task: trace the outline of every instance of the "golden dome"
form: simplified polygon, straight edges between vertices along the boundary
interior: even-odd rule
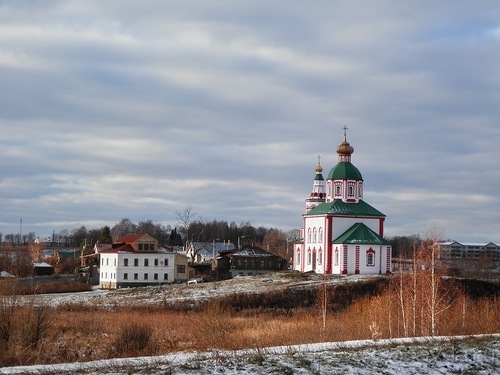
[[[336,152],[340,155],[350,156],[354,151],[354,149],[347,141],[345,137],[342,143],[337,147]]]
[[[315,170],[317,173],[322,173],[323,171],[323,169],[320,164],[318,164]]]

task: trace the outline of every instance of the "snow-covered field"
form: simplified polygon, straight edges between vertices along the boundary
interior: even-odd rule
[[[226,375],[249,374],[395,374],[399,375],[418,374],[500,374],[500,334],[484,336],[424,338],[382,340],[368,340],[333,343],[322,343],[305,345],[234,351],[184,352],[160,356],[117,359],[78,363],[0,368],[0,374],[150,374],[222,374]]]
[[[59,364],[0,368],[0,374],[226,374],[394,374],[400,375],[413,374],[500,374],[500,334],[484,336],[372,340],[314,344],[233,351],[183,352],[153,357],[130,358]],[[210,298],[242,292],[261,292],[289,287],[301,288],[319,280],[313,275],[298,280],[283,274],[274,274],[265,276],[238,278],[221,282],[204,283],[191,285],[174,285],[123,289],[114,291],[98,290],[87,292],[36,296],[36,302],[54,306],[67,303],[85,303],[106,307],[161,303],[184,302],[195,304]],[[332,283],[357,282],[364,277],[333,277],[324,282]]]
[[[68,303],[83,303],[106,307],[162,303],[171,303],[184,302],[196,304],[211,298],[238,293],[260,293],[287,287],[298,288],[307,286],[322,279],[317,275],[308,275],[298,279],[291,277],[285,273],[276,273],[272,274],[237,278],[223,281],[193,284],[180,284],[134,288],[127,288],[116,290],[103,290],[97,289],[87,292],[35,295],[36,302],[51,306],[55,306]],[[384,276],[333,276],[324,281],[331,284],[338,283],[354,282]],[[21,297],[21,302],[33,298],[32,296]]]

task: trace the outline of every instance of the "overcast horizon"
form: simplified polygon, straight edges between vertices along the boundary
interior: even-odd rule
[[[364,177],[364,200],[387,215],[384,234],[389,237],[417,234],[424,236],[429,228],[438,228],[444,239],[500,243],[500,146],[500,4],[496,1],[457,2],[345,1],[184,1],[68,0],[36,2],[21,0],[0,2],[0,171],[0,232],[4,235],[21,232],[35,232],[41,239],[65,229],[112,227],[124,217],[136,222],[148,220],[174,227],[178,224],[175,212],[191,206],[197,217],[288,230],[300,227],[320,154],[324,177],[337,162],[336,148],[343,139],[342,126],[347,125],[347,139],[354,148],[352,161]]]

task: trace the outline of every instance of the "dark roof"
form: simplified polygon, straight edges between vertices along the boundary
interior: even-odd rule
[[[244,246],[244,247],[235,251],[230,255],[233,257],[272,257],[270,256],[280,257],[277,255],[269,252],[258,247],[252,246]]]
[[[115,243],[111,247],[101,251],[101,254],[112,253],[125,252],[134,253],[136,252],[133,247],[132,245],[123,243]]]
[[[335,239],[332,243],[339,244],[357,244],[390,245],[390,242],[386,240],[364,224],[365,223],[356,223],[341,235]]]
[[[316,207],[305,214],[309,216],[318,215],[324,215],[326,214],[334,216],[350,216],[367,217],[365,216],[374,217],[385,217],[385,215],[367,203],[360,199],[357,203],[348,203],[344,202],[340,199],[333,200],[335,201],[320,204]]]

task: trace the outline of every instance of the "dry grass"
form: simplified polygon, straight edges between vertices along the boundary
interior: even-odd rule
[[[323,319],[324,313],[318,303],[303,307],[285,308],[280,304],[273,310],[272,303],[279,300],[278,296],[263,295],[265,308],[248,307],[244,309],[235,307],[234,301],[244,301],[244,296],[215,300],[201,309],[193,310],[166,309],[164,305],[146,308],[130,307],[107,309],[86,305],[67,305],[45,311],[39,324],[50,322],[50,330],[44,330],[34,346],[23,340],[23,324],[35,324],[36,320],[27,318],[26,311],[16,310],[9,341],[0,348],[0,365],[7,365],[85,361],[129,355],[152,355],[184,350],[261,348],[269,346],[301,344],[322,341],[339,341],[376,338],[388,338],[402,336],[402,332],[398,310],[389,291],[360,295],[347,306],[336,299],[346,294],[346,290],[329,290],[325,326]],[[473,299],[461,294],[440,317],[438,330],[441,335],[475,334],[500,332],[500,300],[496,298]],[[290,297],[285,291],[279,291],[282,297]],[[308,292],[307,297],[315,296],[315,292]]]

